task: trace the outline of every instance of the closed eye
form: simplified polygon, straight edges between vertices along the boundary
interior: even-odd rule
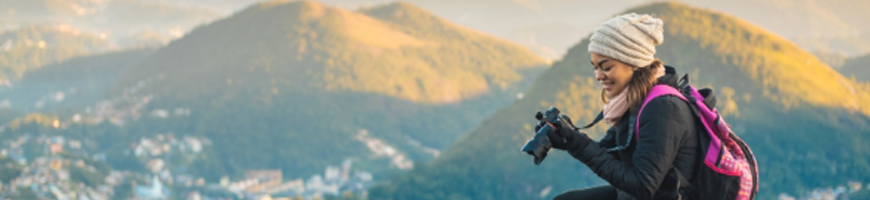
[[[593,68],[594,66],[597,70],[599,68],[603,68],[603,65],[610,60],[604,59],[598,63],[597,64],[592,61],[589,62],[593,65]]]

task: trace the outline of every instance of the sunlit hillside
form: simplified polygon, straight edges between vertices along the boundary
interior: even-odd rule
[[[857,84],[842,76],[796,45],[759,27],[726,14],[695,8],[678,3],[657,3],[625,11],[656,14],[665,21],[665,43],[658,47],[658,56],[667,64],[676,67],[679,74],[688,73],[696,86],[713,88],[719,99],[716,107],[731,123],[735,131],[751,145],[759,160],[761,173],[761,198],[774,198],[778,193],[801,194],[812,188],[849,181],[865,181],[870,178],[862,172],[870,170],[866,164],[870,156],[865,146],[855,142],[867,139],[866,131],[870,129],[870,119],[867,114],[868,87]],[[554,105],[580,123],[588,122],[600,111],[599,86],[594,80],[587,50],[588,41],[584,40],[569,51],[567,55],[537,79],[524,99],[498,112],[458,142],[432,163],[400,176],[370,191],[374,199],[546,199],[565,190],[606,184],[585,166],[561,152],[551,154],[543,164],[535,167],[530,156],[519,151],[522,144],[533,135],[533,112]],[[604,127],[598,127],[589,134],[594,138],[600,138]]]

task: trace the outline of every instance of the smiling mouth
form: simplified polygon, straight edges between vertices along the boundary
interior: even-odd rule
[[[613,83],[605,82],[602,83],[604,89],[606,90],[610,90],[613,86]]]

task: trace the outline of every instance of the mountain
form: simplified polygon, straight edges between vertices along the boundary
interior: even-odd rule
[[[732,125],[734,130],[752,146],[760,165],[761,180],[760,199],[769,199],[782,192],[796,194],[824,185],[831,185],[849,180],[867,182],[870,177],[864,173],[870,169],[867,164],[870,154],[861,142],[870,139],[866,133],[870,128],[870,86],[854,82],[844,77],[798,46],[782,37],[733,16],[680,3],[669,2],[650,4],[625,11],[655,14],[665,21],[665,43],[659,47],[657,56],[667,64],[675,66],[679,74],[688,73],[696,86],[713,88],[719,98],[718,109]],[[589,122],[601,109],[599,86],[595,82],[587,48],[589,40],[584,40],[568,51],[564,58],[537,78],[523,99],[497,112],[430,163],[393,178],[388,182],[369,190],[371,199],[547,199],[566,190],[606,184],[585,166],[564,153],[553,153],[539,166],[533,165],[531,157],[518,150],[532,136],[533,112],[555,105],[579,123]],[[602,137],[605,126],[600,125],[588,133],[594,139]]]
[[[300,79],[313,79],[311,84],[327,90],[349,89],[386,95],[417,102],[442,103],[456,101],[475,96],[492,88],[504,88],[521,78],[515,70],[543,63],[536,56],[525,54],[526,50],[470,30],[446,23],[418,8],[411,9],[409,4],[394,4],[357,13],[324,6],[313,2],[293,3],[289,5],[300,5],[293,8],[280,3],[272,2],[258,5],[209,26],[197,29],[189,34],[196,34],[174,43],[155,54],[151,60],[169,63],[146,63],[140,65],[161,67],[140,67],[127,74],[136,76],[140,74],[157,75],[163,70],[175,68],[180,65],[190,66],[185,73],[198,73],[204,71],[235,70],[256,73],[270,72],[274,76],[282,70],[306,70],[304,74],[293,74]],[[194,83],[187,84],[169,83],[184,86],[175,90],[185,94],[210,92],[194,86],[224,84],[230,77],[206,76]],[[236,30],[250,29],[251,23],[263,26],[276,25],[258,33],[244,33]],[[449,62],[428,61],[433,53],[445,53]],[[226,63],[207,58],[230,56],[244,58]],[[191,79],[172,79],[188,74],[175,73],[167,75],[169,80],[187,81]],[[222,49],[206,53],[200,46]],[[327,65],[321,69],[309,66],[313,64]],[[418,14],[422,15],[403,17],[401,13]],[[479,47],[467,44],[479,40]],[[266,17],[274,17],[288,21],[270,20]],[[405,55],[393,56],[400,50]],[[472,56],[479,52],[487,52],[479,56]],[[518,56],[514,58],[502,57],[506,55]],[[278,68],[287,63],[290,67]],[[466,67],[480,64],[480,67]]]
[[[27,72],[42,67],[43,65],[57,62],[74,57],[93,53],[106,51],[111,48],[110,43],[98,36],[86,33],[75,29],[67,28],[57,28],[38,26],[29,26],[14,30],[0,32],[0,81],[11,80],[17,80]]]
[[[142,49],[133,49],[72,58],[59,63],[49,64],[37,69],[30,71],[19,80],[14,82],[11,87],[0,88],[0,101],[8,101],[10,108],[23,112],[44,111],[48,110],[84,107],[100,100],[109,95],[104,93],[117,81],[117,77],[133,64],[156,50],[151,48]]]
[[[557,59],[569,48],[586,34],[594,29],[596,25],[609,16],[628,7],[646,1],[636,0],[623,0],[606,2],[590,0],[515,0],[511,1],[497,0],[479,0],[471,2],[460,0],[441,0],[437,1],[425,0],[404,0],[419,6],[449,20],[468,27],[508,39],[523,46],[548,59]],[[348,0],[320,0],[322,2],[350,8],[366,7],[393,2],[392,0],[372,0],[368,1]]]
[[[124,127],[130,135],[172,132],[210,138],[215,147],[205,150],[209,156],[189,169],[214,181],[223,175],[240,174],[247,169],[272,168],[283,169],[288,177],[308,177],[329,165],[337,165],[347,158],[357,158],[355,166],[378,173],[404,167],[389,167],[390,160],[419,161],[428,160],[499,108],[510,104],[547,65],[546,61],[519,45],[451,23],[415,6],[405,3],[396,3],[354,11],[350,11],[309,1],[271,1],[257,4],[226,18],[198,28],[153,53],[125,71],[107,93],[131,95],[128,99],[143,99],[141,110],[126,112],[141,117],[138,122],[125,121]],[[154,110],[189,109],[190,117],[178,119],[160,119],[145,117]],[[372,152],[383,148],[370,149],[369,143],[384,144],[392,152],[387,159]]]
[[[863,81],[870,82],[870,54],[851,58],[845,60],[843,65],[840,69],[840,71],[844,76],[851,77],[855,77],[859,81]]]
[[[812,53],[818,58],[826,64],[835,69],[840,69],[848,58],[848,57],[842,54],[826,51],[813,51]]]
[[[799,36],[792,39],[794,41],[802,47],[806,49],[810,49],[814,51],[820,51],[841,54],[848,56],[853,56],[870,53],[870,30],[864,34],[869,36],[844,35],[840,36]]]

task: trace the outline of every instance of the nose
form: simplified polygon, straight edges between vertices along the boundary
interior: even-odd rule
[[[604,72],[601,70],[597,70],[593,71],[595,72],[595,77],[597,81],[601,81],[605,80],[606,77],[605,76]]]

